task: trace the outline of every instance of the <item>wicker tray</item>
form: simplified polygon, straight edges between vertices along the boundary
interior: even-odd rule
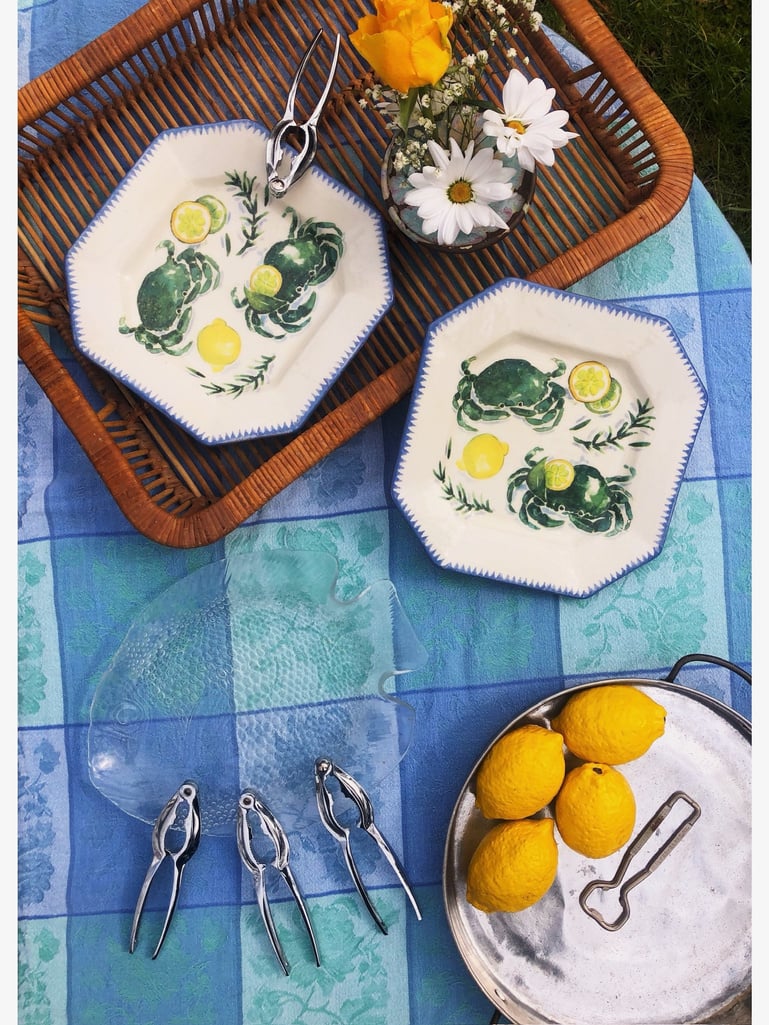
[[[389,237],[396,298],[393,307],[302,429],[294,434],[214,447],[202,445],[78,353],[73,347],[63,266],[67,250],[156,134],[172,126],[248,117],[269,125],[279,118],[298,57],[318,27],[347,36],[368,4],[353,0],[258,0],[151,0],[124,21],[19,91],[19,354],[83,448],[129,521],[149,539],[184,549],[220,540],[282,489],[406,395],[413,383],[425,330],[431,321],[503,276],[518,276],[563,289],[667,224],[686,202],[693,174],[690,148],[681,130],[586,0],[552,0],[589,64],[574,74],[542,31],[509,39],[529,61],[530,71],[554,85],[579,137],[559,152],[555,167],[540,169],[533,207],[515,235],[490,249],[451,259],[408,241],[393,228]],[[378,173],[389,133],[378,112],[357,102],[372,79],[351,46],[344,44],[331,101],[324,112],[317,164],[382,210]],[[50,343],[45,325],[54,327],[69,349],[74,378]],[[498,96],[502,78],[489,75],[489,87]],[[321,54],[316,72],[326,75]]]

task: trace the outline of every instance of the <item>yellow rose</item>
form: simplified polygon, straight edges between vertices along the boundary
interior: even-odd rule
[[[413,88],[437,83],[447,69],[451,59],[451,46],[447,37],[452,24],[453,14],[449,8],[432,0],[375,0],[377,13],[366,15],[359,20],[357,29],[350,36],[351,43],[370,64],[382,83],[404,94]]]

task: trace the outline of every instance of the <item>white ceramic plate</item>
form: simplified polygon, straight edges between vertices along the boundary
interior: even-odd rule
[[[314,167],[281,199],[266,199],[265,130],[247,120],[167,130],[156,138],[68,252],[66,271],[75,341],[82,352],[176,421],[203,443],[212,444],[292,431],[301,425],[391,305],[393,296],[384,229],[379,215],[360,198]],[[191,201],[192,222],[202,216],[202,231],[194,234],[171,224],[173,210]],[[264,263],[282,273],[252,280],[253,271]],[[197,202],[215,211],[209,225]]]
[[[438,320],[428,328],[393,484],[393,497],[437,564],[459,571],[582,598],[660,553],[689,454],[707,404],[706,393],[670,324],[663,319],[515,279],[505,279]],[[579,385],[610,390],[589,406]],[[583,364],[595,364],[575,379],[571,371]]]

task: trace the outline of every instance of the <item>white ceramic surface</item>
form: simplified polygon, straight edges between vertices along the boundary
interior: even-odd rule
[[[267,200],[265,165],[266,130],[247,120],[167,130],[155,139],[66,255],[66,271],[75,341],[83,353],[168,415],[203,443],[214,444],[291,431],[299,428],[391,305],[393,296],[384,228],[376,210],[314,166],[283,198]],[[178,204],[212,196],[222,204],[227,218],[197,243],[174,235],[169,219]],[[265,263],[282,267],[282,283],[277,295],[246,293],[254,269]],[[201,343],[201,331],[218,320],[223,331],[204,334],[209,344]]]
[[[427,332],[393,484],[393,496],[436,564],[455,570],[573,596],[586,596],[660,553],[689,455],[707,404],[705,390],[670,324],[661,318],[515,279],[505,279],[434,322]],[[575,398],[568,383],[573,369],[583,362],[601,363],[621,391],[613,410],[600,411]],[[544,467],[553,459],[565,461],[575,479],[559,493],[544,486]]]

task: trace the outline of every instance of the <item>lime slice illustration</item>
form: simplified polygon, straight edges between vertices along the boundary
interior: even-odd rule
[[[563,491],[570,487],[575,477],[574,465],[566,459],[555,458],[547,461],[545,465],[545,485],[548,490],[553,491]]]
[[[609,389],[603,398],[585,403],[585,408],[591,412],[599,414],[612,412],[616,408],[620,401],[622,393],[622,387],[617,379],[612,378]]]
[[[275,296],[281,289],[283,282],[282,274],[278,268],[269,264],[262,264],[253,271],[249,280],[249,287],[250,291],[263,295],[271,297]]]
[[[219,199],[212,195],[205,195],[198,198],[196,202],[207,208],[211,216],[211,222],[210,233],[214,233],[220,230],[226,221],[227,213],[225,205]]]
[[[586,403],[600,400],[607,394],[610,388],[612,379],[610,372],[603,363],[596,361],[584,361],[573,368],[568,378],[568,387],[573,397],[578,401]]]
[[[210,232],[212,220],[211,214],[207,207],[200,203],[192,201],[183,201],[175,207],[171,214],[170,223],[171,231],[178,240],[186,244],[195,244],[203,241]]]

